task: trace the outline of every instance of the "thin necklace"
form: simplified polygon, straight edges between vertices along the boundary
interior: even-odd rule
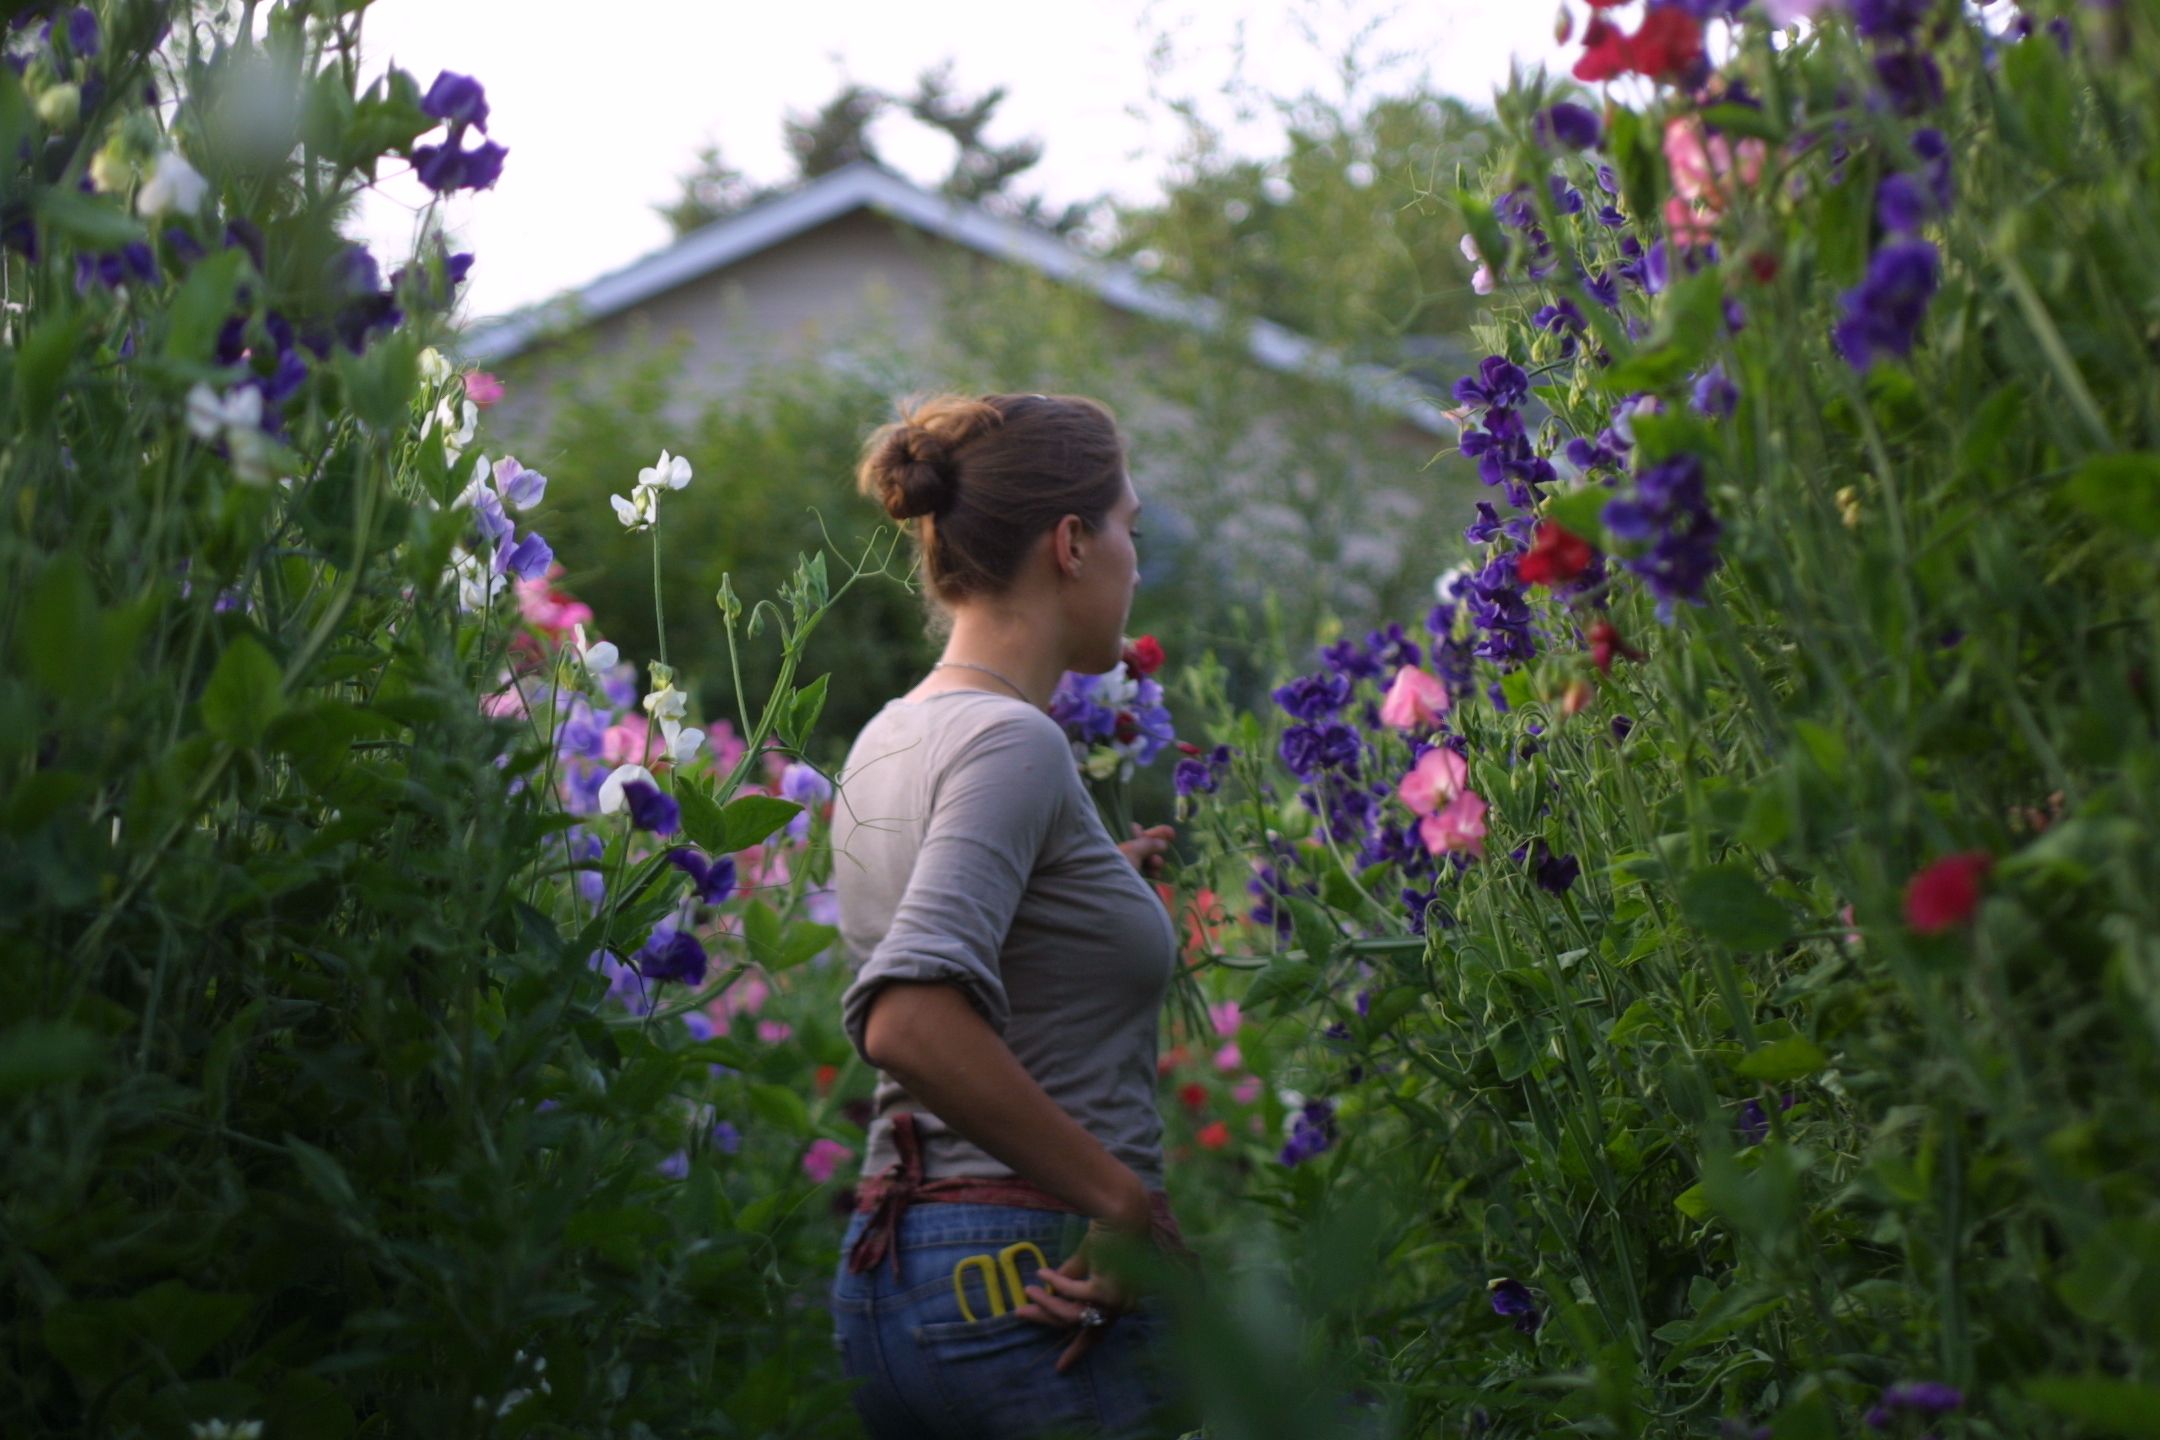
[[[946,661],[942,660],[933,664],[932,669],[945,668],[966,668],[987,674],[1007,685],[1020,698],[1031,705],[1035,704],[1023,689],[1009,678],[997,671],[986,666],[969,662]]]

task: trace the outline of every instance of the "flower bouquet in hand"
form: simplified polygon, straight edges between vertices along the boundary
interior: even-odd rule
[[[1150,635],[1126,645],[1121,663],[1099,676],[1065,672],[1052,697],[1049,714],[1064,730],[1099,811],[1114,840],[1122,842],[1133,833],[1128,784],[1136,768],[1150,764],[1175,738],[1172,719],[1163,701],[1162,687],[1152,677],[1165,660],[1161,645]]]

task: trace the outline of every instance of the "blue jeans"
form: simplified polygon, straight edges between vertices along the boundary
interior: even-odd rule
[[[1087,1356],[1062,1376],[1054,1368],[1072,1333],[1014,1317],[1004,1283],[993,1297],[986,1284],[1007,1248],[1028,1241],[1055,1268],[1086,1233],[1084,1218],[1005,1205],[933,1203],[911,1206],[900,1224],[897,1279],[890,1255],[865,1274],[849,1274],[844,1259],[830,1298],[846,1374],[859,1383],[853,1400],[871,1440],[1008,1440],[1055,1436],[1124,1437],[1145,1435],[1162,1395],[1154,1364],[1164,1328],[1160,1314],[1148,1305],[1116,1321]],[[1033,1255],[1019,1255],[1013,1261],[1022,1283],[1034,1282]],[[967,1314],[955,1285],[956,1269],[976,1255],[989,1261],[960,1271],[967,1297]],[[857,1215],[841,1247],[846,1257],[869,1217]]]

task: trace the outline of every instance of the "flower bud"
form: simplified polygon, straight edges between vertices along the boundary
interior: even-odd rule
[[[40,121],[51,128],[64,130],[74,127],[80,118],[81,96],[79,86],[63,82],[44,89],[36,97],[34,108]]]

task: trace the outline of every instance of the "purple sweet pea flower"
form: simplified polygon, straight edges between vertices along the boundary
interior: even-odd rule
[[[687,1178],[691,1164],[686,1150],[678,1150],[660,1162],[655,1168],[656,1172],[664,1178],[672,1180],[681,1180]]]
[[[1847,0],[1856,27],[1863,36],[1875,40],[1909,40],[1933,6],[1933,0]]]
[[[88,7],[76,6],[70,12],[67,19],[67,34],[69,49],[78,58],[88,59],[96,56],[101,48],[99,26],[95,15]]]
[[[460,149],[455,143],[417,147],[412,152],[415,173],[422,183],[438,193],[448,193],[461,189],[483,190],[492,187],[500,176],[508,150],[495,142],[488,141],[469,151]]]
[[[470,125],[485,132],[489,109],[482,85],[475,79],[444,70],[439,73],[421,103],[422,111],[431,117],[459,127]]]
[[[1279,753],[1285,765],[1302,780],[1308,782],[1324,771],[1338,770],[1355,779],[1361,746],[1357,732],[1347,725],[1337,722],[1293,725],[1284,731],[1279,744]]]
[[[643,780],[629,780],[622,787],[627,808],[634,827],[663,837],[675,833],[680,825],[680,808],[676,799]]]
[[[725,855],[709,861],[698,851],[687,848],[676,848],[668,853],[667,860],[692,878],[694,891],[702,904],[717,905],[725,902],[734,892],[738,879],[737,864],[733,856]]]
[[[1528,396],[1529,382],[1526,372],[1504,356],[1491,356],[1481,361],[1478,376],[1459,379],[1453,388],[1454,397],[1463,404],[1484,407],[1508,407],[1517,404]]]
[[[709,963],[706,951],[694,934],[680,927],[674,916],[662,920],[631,960],[640,975],[655,982],[672,982],[696,986],[704,981]]]
[[[1323,1100],[1307,1101],[1293,1121],[1292,1131],[1279,1155],[1280,1164],[1293,1167],[1324,1152],[1332,1143],[1335,1137],[1334,1111],[1331,1103]]]
[[[1351,686],[1349,681],[1337,675],[1316,674],[1298,678],[1272,691],[1272,698],[1280,708],[1295,719],[1312,722],[1337,714],[1350,699]]]
[[[1535,120],[1535,133],[1540,143],[1550,148],[1556,145],[1573,150],[1589,149],[1599,142],[1601,127],[1597,115],[1586,107],[1562,101],[1540,113]]]
[[[1493,1312],[1504,1317],[1513,1317],[1515,1330],[1526,1335],[1534,1335],[1542,1323],[1542,1315],[1530,1290],[1520,1282],[1511,1278],[1504,1277],[1488,1282],[1488,1291]]]
[[[1916,331],[1939,284],[1939,256],[1933,244],[1922,240],[1905,240],[1883,246],[1874,256],[1862,284],[1844,296],[1847,317],[1836,326],[1835,339],[1848,364],[1865,371],[1880,353],[1908,356],[1912,348]]]
[[[1697,378],[1692,388],[1691,402],[1694,409],[1705,416],[1718,419],[1729,418],[1736,410],[1740,397],[1739,389],[1727,376],[1722,362],[1717,362]]]
[[[1925,52],[1902,50],[1877,56],[1873,63],[1877,76],[1897,113],[1912,117],[1939,105],[1944,97],[1943,77],[1935,59]]]
[[[723,1120],[715,1123],[710,1130],[710,1141],[714,1149],[724,1154],[731,1155],[738,1153],[743,1139],[740,1131],[729,1122]]]
[[[1573,855],[1554,855],[1540,841],[1537,847],[1540,852],[1532,867],[1535,882],[1539,888],[1555,895],[1565,895],[1581,875],[1581,862]]]
[[[1865,1421],[1873,1429],[1888,1429],[1899,1411],[1910,1411],[1923,1420],[1931,1420],[1962,1407],[1965,1401],[1962,1392],[1940,1381],[1899,1382],[1887,1388],[1875,1406],[1866,1413]]]

